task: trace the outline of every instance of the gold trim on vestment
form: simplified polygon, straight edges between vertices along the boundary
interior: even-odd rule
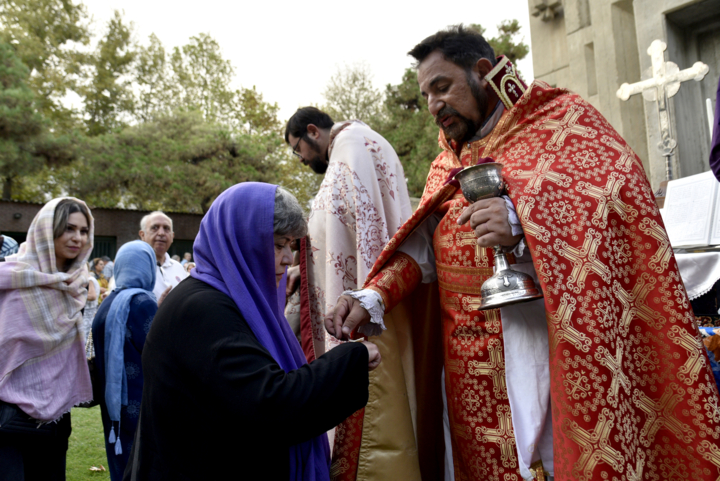
[[[488,137],[488,142],[486,150],[493,151],[497,149],[498,145],[496,145],[499,139],[502,135],[506,134],[506,132],[511,126],[507,124],[511,117],[514,117],[510,113],[512,109],[506,109],[495,127],[491,133]],[[485,157],[489,157],[486,154]]]
[[[482,285],[493,273],[493,268],[466,267],[445,265],[438,262],[436,264],[439,286],[443,289],[452,292],[466,294],[481,294]]]
[[[471,275],[486,276],[492,276],[493,272],[493,268],[487,267],[489,268],[468,267],[460,266],[453,266],[442,264],[437,261],[437,272],[445,272],[453,274]]]
[[[383,290],[372,285],[365,288],[371,290],[377,293],[381,296],[384,306],[388,306],[390,303],[390,301]]]
[[[547,474],[545,471],[541,460],[538,460],[530,466],[529,471],[533,477],[534,481],[547,481],[545,474]]]

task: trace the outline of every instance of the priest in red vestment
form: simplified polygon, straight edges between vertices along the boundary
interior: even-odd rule
[[[412,318],[417,396],[417,441],[423,479],[486,480],[554,479],[558,481],[688,479],[717,480],[720,474],[720,407],[718,393],[672,250],[641,161],[604,117],[580,96],[537,80],[527,87],[506,57],[497,58],[479,32],[455,26],[425,39],[409,53],[418,61],[418,82],[440,129],[439,142],[444,151],[433,161],[419,208],[392,238],[378,258],[361,291],[342,297],[325,322],[329,333],[346,339],[357,326],[370,322],[382,325],[381,317],[372,318],[359,304],[374,299],[387,312],[417,295],[419,285],[437,283],[438,314],[433,314],[432,300],[416,298],[415,305],[428,307]],[[504,245],[517,269],[535,276],[546,297],[540,301],[480,312],[480,285],[493,273],[492,244]],[[451,177],[459,170],[489,158],[502,164],[508,197],[484,200],[470,206]],[[364,439],[350,434],[336,440],[336,451],[355,457]],[[364,417],[354,415],[338,433],[359,433]],[[347,470],[335,479],[356,479]],[[335,458],[335,465],[357,462]]]

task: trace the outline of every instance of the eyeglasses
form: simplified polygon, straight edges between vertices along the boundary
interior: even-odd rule
[[[297,141],[295,145],[292,149],[292,154],[297,157],[301,159],[303,158],[301,154],[297,152],[297,148],[298,148],[300,142],[304,136],[304,133]]]

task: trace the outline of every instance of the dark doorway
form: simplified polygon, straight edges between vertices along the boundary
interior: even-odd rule
[[[94,236],[94,242],[93,249],[91,254],[90,259],[93,259],[98,257],[107,256],[111,259],[114,260],[117,250],[117,238],[113,236]]]
[[[178,255],[182,259],[185,252],[193,253],[193,248],[194,240],[187,240],[175,239],[168,252],[169,256]]]
[[[18,244],[21,244],[26,241],[27,236],[27,232],[20,232],[2,231],[1,234],[10,237],[15,240]]]

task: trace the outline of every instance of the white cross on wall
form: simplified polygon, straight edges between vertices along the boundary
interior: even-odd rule
[[[692,67],[682,70],[673,62],[664,62],[664,52],[667,47],[666,43],[660,40],[654,40],[647,51],[652,60],[652,77],[633,84],[623,83],[616,94],[619,99],[626,101],[633,95],[642,93],[645,100],[656,102],[658,111],[661,134],[661,141],[657,146],[666,160],[666,175],[668,180],[673,180],[671,158],[677,143],[672,137],[668,106],[668,98],[672,97],[678,92],[681,82],[692,80],[701,81],[709,71],[709,67],[701,62],[696,62]]]

